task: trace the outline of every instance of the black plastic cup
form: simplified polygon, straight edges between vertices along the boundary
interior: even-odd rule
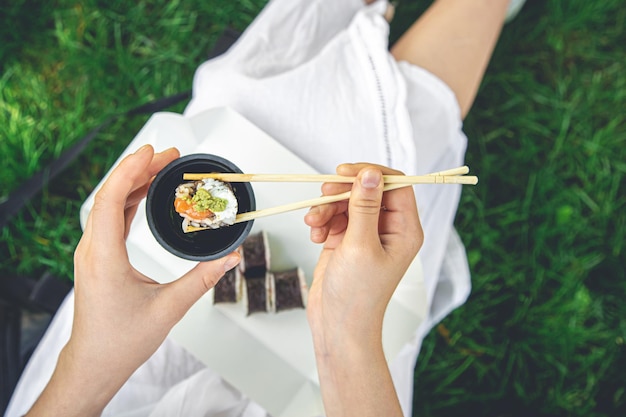
[[[155,178],[148,191],[146,205],[146,212],[148,224],[152,233],[158,242],[167,250],[178,257],[195,261],[207,261],[220,258],[237,249],[244,241],[252,229],[253,220],[215,229],[184,233],[182,227],[182,218],[174,209],[175,190],[179,184],[184,183],[183,173],[204,173],[217,172],[238,173],[242,172],[235,164],[221,157],[209,154],[192,154],[180,158],[167,165]],[[230,183],[238,202],[238,213],[256,210],[256,204],[253,189],[249,183]]]

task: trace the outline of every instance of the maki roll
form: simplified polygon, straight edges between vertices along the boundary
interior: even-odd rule
[[[272,303],[274,311],[278,312],[286,310],[301,308],[305,307],[308,291],[305,279],[304,274],[301,268],[298,267],[284,271],[272,273],[271,280],[272,288],[270,292],[272,297]]]
[[[237,200],[230,185],[221,181],[212,179],[206,179],[182,184],[177,187],[175,192],[174,207],[176,212],[183,218],[182,225],[183,231],[186,231],[189,226],[200,228],[215,229],[223,226],[232,225],[235,221],[238,208]]]
[[[225,273],[214,289],[213,304],[243,302],[247,316],[257,313],[277,313],[283,311],[295,309],[304,309],[307,303],[308,289],[304,273],[300,267],[295,267],[273,272],[270,268],[270,248],[268,240],[268,234],[263,230],[247,236],[239,250],[241,257],[241,262],[238,266]]]
[[[245,240],[242,246],[242,258],[238,268],[247,276],[252,275],[258,275],[264,273],[270,269],[270,248],[268,242],[268,237],[266,231],[260,231],[256,233],[249,235]]]
[[[267,313],[272,310],[271,299],[272,301],[270,281],[270,274],[266,272],[258,275],[246,276],[245,283],[245,300],[247,315],[259,312]]]

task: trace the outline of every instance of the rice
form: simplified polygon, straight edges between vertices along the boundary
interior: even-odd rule
[[[221,181],[212,179],[205,179],[203,180],[181,184],[176,188],[174,205],[176,210],[183,219],[182,226],[184,231],[189,226],[214,229],[224,226],[232,225],[235,220],[238,209],[238,202],[230,185]]]

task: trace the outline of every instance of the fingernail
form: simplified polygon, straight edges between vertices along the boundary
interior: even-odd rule
[[[239,264],[240,260],[240,256],[237,254],[233,254],[226,258],[226,259],[224,263],[224,272],[230,271],[232,269]]]
[[[368,169],[362,174],[361,179],[361,185],[365,188],[375,188],[379,185],[382,178],[380,171],[373,169]]]

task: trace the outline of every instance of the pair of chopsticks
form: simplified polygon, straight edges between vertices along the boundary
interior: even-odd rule
[[[335,175],[301,174],[250,174],[228,173],[183,173],[183,180],[193,180],[214,179],[226,182],[322,182],[351,183],[355,181],[356,177]],[[465,166],[420,176],[390,175],[383,175],[384,185],[383,191],[388,191],[416,184],[458,184],[475,185],[478,181],[477,176],[465,176],[470,171],[467,166]],[[340,194],[323,196],[260,210],[237,214],[235,223],[245,222],[259,218],[314,206],[326,204],[349,199],[351,192],[349,191]],[[207,228],[197,228],[189,225],[184,233],[203,230]]]

